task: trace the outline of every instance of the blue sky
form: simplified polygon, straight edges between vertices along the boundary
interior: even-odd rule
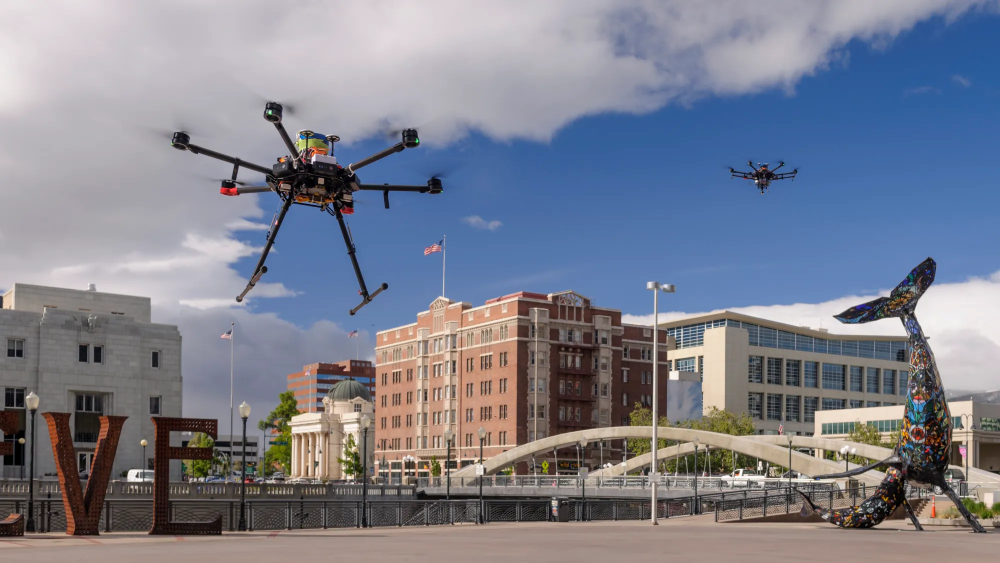
[[[9,174],[0,187],[0,289],[21,282],[150,296],[154,321],[178,325],[184,339],[184,415],[227,417],[230,350],[218,336],[236,322],[237,404],[245,398],[263,415],[285,385],[285,375],[310,362],[351,358],[358,342],[345,334],[358,327],[371,347],[371,331],[408,323],[440,293],[441,255],[423,256],[423,248],[448,235],[448,297],[476,304],[510,292],[575,290],[626,313],[630,322],[652,322],[646,280],[676,283],[679,291],[661,301],[667,318],[728,307],[789,323],[837,329],[830,316],[893,285],[928,255],[938,259],[940,277],[920,308],[949,387],[1000,388],[1000,285],[995,158],[998,142],[999,0],[754,0],[559,0],[488,3],[446,0],[279,4],[272,0],[167,1],[88,4],[49,0],[51,17],[39,18],[32,5],[8,5],[0,62],[0,162]],[[274,195],[222,197],[216,180],[230,173],[228,165],[168,148],[169,132],[185,128],[195,143],[267,165],[282,152],[282,143],[261,116],[264,98],[300,103],[286,125],[342,135],[340,162],[354,161],[386,146],[379,129],[419,124],[423,145],[360,171],[364,182],[423,183],[435,170],[452,169],[441,196],[394,194],[391,210],[382,209],[379,194],[364,194],[350,223],[369,288],[386,281],[391,288],[353,318],[346,313],[358,303],[356,283],[335,219],[311,209],[294,207],[268,262],[269,272],[242,306],[233,301],[251,273],[277,200]],[[730,179],[726,167],[780,159],[802,172],[763,196],[744,181]],[[40,131],[72,131],[76,137],[57,153],[32,141]],[[305,57],[295,36],[332,39]],[[474,216],[501,224],[493,230],[476,229],[462,220]],[[902,334],[898,324],[873,323],[863,331]]]
[[[813,302],[890,287],[929,254],[939,262],[939,282],[989,275],[1000,266],[998,235],[995,158],[1000,98],[996,54],[1000,49],[995,17],[969,16],[949,26],[938,20],[921,23],[880,51],[856,41],[848,45],[848,59],[804,79],[790,92],[775,88],[764,93],[699,99],[687,107],[673,105],[646,115],[607,114],[581,118],[560,130],[550,142],[495,142],[476,134],[448,148],[411,150],[365,169],[365,181],[419,183],[437,165],[462,164],[445,182],[445,193],[439,197],[396,195],[389,211],[370,193],[350,221],[368,286],[387,281],[391,288],[353,320],[346,313],[357,302],[355,282],[333,218],[299,207],[283,230],[267,276],[305,294],[295,299],[259,300],[255,307],[307,325],[325,317],[350,328],[383,328],[408,323],[441,292],[441,254],[423,257],[422,249],[448,234],[448,297],[475,303],[517,290],[548,292],[572,288],[627,313],[646,313],[651,304],[643,282],[653,278],[678,284],[678,293],[664,301],[668,310],[697,311],[753,305]],[[771,163],[780,158],[802,171],[794,182],[776,183],[764,197],[746,182],[730,179],[725,166],[741,168],[748,158]],[[381,147],[378,141],[339,149],[341,161],[354,160]],[[494,231],[473,229],[460,219],[474,215],[504,223]],[[256,258],[241,260],[238,271],[248,276]],[[263,232],[246,239],[259,245]]]

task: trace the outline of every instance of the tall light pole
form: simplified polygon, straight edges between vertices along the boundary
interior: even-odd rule
[[[694,513],[696,516],[699,512],[698,493],[698,467],[697,463],[698,459],[698,454],[699,440],[696,436],[693,441],[694,447],[694,470],[695,468],[694,476]]]
[[[480,427],[477,432],[479,440],[480,450],[480,457],[481,475],[479,475],[479,523],[484,525],[484,512],[483,489],[483,482],[485,475],[485,468],[483,456],[483,444],[486,433],[485,428]],[[537,360],[537,353],[536,355],[536,362]]]
[[[848,469],[848,461],[847,457],[850,450],[849,446],[845,445],[840,449],[840,453],[842,456],[845,462],[845,471],[849,470]]]
[[[973,415],[971,413],[959,415],[964,424],[966,417],[969,421],[969,425],[966,429],[966,437],[965,444],[966,453],[964,457],[965,459],[965,482],[968,483],[970,479],[969,470],[969,458],[971,457],[973,449],[973,431],[977,430],[974,420]],[[966,493],[967,495],[968,485],[966,485]]]
[[[28,511],[28,517],[25,528],[27,532],[35,532],[34,512],[33,501],[33,491],[35,455],[36,448],[35,447],[36,438],[35,425],[35,418],[40,400],[39,396],[32,391],[25,399],[26,406],[29,409],[31,422],[30,426],[31,442],[30,448],[31,458],[29,472],[29,488]]]
[[[144,472],[141,474],[143,482],[145,480],[145,475],[144,471],[148,469],[148,463],[146,459],[146,447],[148,443],[146,439],[142,439],[140,442],[142,449],[142,460],[140,465],[140,469]]]
[[[787,439],[789,450],[788,480],[789,493],[791,493],[791,489],[792,471],[792,450],[793,436],[788,434]]]
[[[240,504],[240,511],[238,527],[238,531],[247,531],[246,523],[245,506],[246,464],[246,428],[251,409],[250,405],[245,401],[239,407],[239,412],[242,422],[242,441],[241,446],[242,452],[241,475]]]
[[[367,527],[367,470],[367,432],[371,424],[372,420],[368,415],[364,415],[361,419],[362,432],[363,436],[362,440],[363,490],[362,515],[361,528]]]
[[[658,478],[657,469],[657,452],[658,442],[657,438],[658,422],[658,367],[659,363],[658,350],[658,295],[660,291],[671,293],[675,293],[675,286],[671,284],[661,284],[659,281],[647,282],[647,290],[652,290],[654,294],[653,343],[653,379],[651,462],[651,521],[653,525],[657,525]]]
[[[585,438],[579,441],[579,447],[580,457],[578,462],[579,464],[578,472],[582,478],[581,477],[582,497],[581,520],[586,521],[586,502],[585,491],[587,472],[584,466],[585,457],[586,453],[585,449],[588,442]]]
[[[446,462],[445,466],[446,478],[446,500],[450,500],[450,451],[454,434],[450,428],[449,428],[444,431],[444,436],[446,444]]]
[[[21,480],[23,480],[24,476],[24,467],[25,463],[23,457],[23,447],[26,442],[25,438],[23,437],[22,437],[18,439],[18,443],[22,446],[22,459],[20,475]]]

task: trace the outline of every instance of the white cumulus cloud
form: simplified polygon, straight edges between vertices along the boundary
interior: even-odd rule
[[[935,283],[920,300],[916,312],[925,334],[931,337],[930,343],[941,371],[945,386],[956,389],[984,389],[991,390],[1000,388],[1000,284],[1000,270],[990,276],[983,278],[976,277],[957,283]],[[841,324],[832,317],[851,307],[875,299],[878,294],[843,297],[820,303],[799,303],[787,305],[766,305],[732,308],[727,310],[793,325],[827,329],[833,334],[866,334],[906,336],[902,324],[894,318],[861,325]],[[623,322],[642,324],[653,324],[651,315],[623,315]],[[660,322],[675,320],[692,314],[681,312],[660,313]],[[879,295],[887,295],[891,288],[880,290]]]
[[[497,230],[502,224],[502,222],[498,220],[492,220],[488,221],[477,215],[464,217],[462,220],[467,224],[477,229],[493,231]]]

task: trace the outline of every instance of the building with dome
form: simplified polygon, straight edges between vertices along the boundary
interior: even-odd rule
[[[362,419],[367,417],[370,421],[374,421],[374,402],[367,386],[353,379],[346,379],[336,383],[322,400],[323,406],[322,412],[311,412],[298,415],[291,419],[290,424],[292,435],[292,462],[291,477],[324,480],[336,480],[354,478],[344,474],[339,459],[345,458],[345,447],[352,435],[359,454],[364,453],[368,460],[367,466],[371,475],[374,460],[375,424],[370,424],[366,433],[363,429]]]

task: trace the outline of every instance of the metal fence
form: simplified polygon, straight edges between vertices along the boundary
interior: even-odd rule
[[[714,510],[716,522],[739,520],[796,512],[801,510],[803,502],[801,495],[796,492],[786,490],[774,492],[766,491],[762,494],[740,499],[725,499],[715,503]],[[858,487],[843,490],[832,488],[825,490],[815,489],[811,491],[800,489],[803,493],[806,493],[817,507],[827,509],[845,508],[857,505],[867,497],[869,487],[861,483]]]
[[[445,488],[450,480],[450,487],[478,487],[481,478],[484,488],[579,488],[584,480],[588,490],[605,488],[626,489],[649,489],[652,481],[648,476],[606,477],[594,477],[583,479],[573,476],[515,476],[493,475],[484,477],[423,477],[400,481],[395,481],[415,484],[417,489],[438,488]],[[761,490],[773,490],[785,488],[790,484],[788,479],[771,478],[761,479],[731,479],[716,477],[698,477],[697,482],[698,490],[717,491],[742,489]],[[661,475],[658,482],[659,488],[693,490],[696,478],[692,476],[682,476],[676,477]],[[793,479],[791,483],[795,486],[807,486],[817,483],[829,484],[834,482],[829,480],[818,481],[810,479]]]
[[[247,500],[284,500],[304,498],[319,499],[360,499],[364,496],[362,483],[343,483],[287,484],[249,483],[244,486]],[[170,499],[239,499],[241,492],[241,483],[213,483],[182,482],[169,484]],[[152,499],[153,482],[110,481],[108,485],[107,497],[111,499]],[[367,497],[395,498],[413,498],[417,492],[412,485],[369,484],[367,488]],[[27,480],[0,480],[0,498],[19,498],[26,501],[30,485]],[[62,497],[59,481],[35,479],[35,498],[46,497]]]

